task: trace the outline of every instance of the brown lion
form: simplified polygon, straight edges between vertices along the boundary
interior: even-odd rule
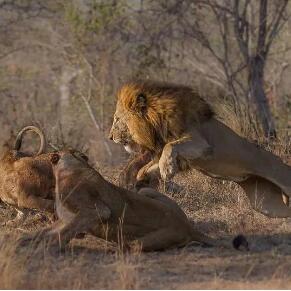
[[[159,174],[165,180],[172,178],[179,171],[194,168],[212,177],[234,181],[241,185],[247,194],[254,209],[272,217],[291,217],[291,209],[287,206],[291,190],[291,167],[283,163],[280,158],[250,142],[237,134],[217,119],[211,107],[199,92],[189,87],[148,81],[143,82],[131,82],[123,86],[119,91],[114,119],[109,137],[117,143],[122,143],[129,152],[139,147],[152,153],[152,160],[138,171],[137,181],[143,181],[154,175]]]
[[[18,133],[13,149],[7,150],[0,160],[0,199],[6,203],[14,206],[18,212],[15,222],[20,222],[24,220],[27,213],[26,213],[25,209],[34,209],[46,212],[53,213],[54,211],[54,188],[55,182],[50,161],[52,155],[44,153],[46,142],[43,132],[38,128],[34,126],[27,126]],[[26,131],[34,131],[40,138],[40,148],[35,156],[30,156],[20,151],[23,135]]]
[[[120,243],[126,248],[139,246],[144,251],[155,251],[170,248],[184,246],[194,241],[211,246],[220,246],[231,247],[230,243],[219,242],[194,229],[184,213],[176,203],[166,196],[161,194],[150,188],[143,188],[137,193],[116,186],[107,181],[80,156],[67,151],[63,151],[53,155],[51,159],[56,180],[56,209],[58,220],[51,226],[34,234],[21,238],[21,245],[34,238],[35,243],[43,239],[47,240],[51,246],[58,246],[65,247],[70,240],[85,233],[89,233],[103,239]],[[234,239],[233,245],[236,249],[242,246],[248,249],[248,244],[245,238],[240,235]]]

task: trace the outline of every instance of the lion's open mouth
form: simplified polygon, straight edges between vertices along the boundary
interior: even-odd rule
[[[117,144],[119,144],[123,146],[127,153],[128,152],[130,154],[135,153],[139,151],[139,146],[134,143],[130,142],[131,141],[126,141],[122,139],[117,138],[113,138],[113,141]]]

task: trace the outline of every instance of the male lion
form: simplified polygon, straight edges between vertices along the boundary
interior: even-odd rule
[[[50,246],[57,245],[63,247],[73,238],[81,234],[90,233],[100,238],[121,243],[127,248],[139,245],[143,251],[152,251],[175,247],[184,246],[194,241],[208,245],[221,246],[225,245],[193,229],[186,216],[176,203],[169,198],[149,188],[142,189],[137,193],[118,187],[108,182],[81,157],[70,152],[64,151],[52,155],[52,160],[56,182],[56,208],[58,219],[53,225],[32,235],[21,239],[21,244],[33,239],[37,242],[43,239],[50,241]],[[243,236],[237,236],[233,242],[233,246],[237,249],[241,245],[248,249],[248,243]]]
[[[6,203],[15,206],[18,213],[15,221],[19,223],[25,219],[26,213],[25,209],[33,209],[53,213],[54,211],[54,188],[55,182],[53,174],[52,167],[50,162],[51,154],[44,154],[45,144],[45,137],[41,130],[34,126],[27,126],[20,131],[17,136],[13,150],[7,150],[0,160],[0,199]],[[29,156],[21,152],[20,151],[23,135],[26,131],[33,131],[39,135],[41,144],[36,156]]]
[[[212,177],[226,179],[236,182],[243,187],[254,209],[272,217],[286,217],[291,216],[291,210],[285,203],[291,194],[291,167],[285,164],[276,156],[241,137],[221,122],[217,120],[210,106],[198,92],[188,87],[148,81],[143,82],[131,82],[124,85],[119,91],[114,119],[109,137],[117,143],[123,144],[130,152],[135,144],[151,152],[153,156],[152,160],[138,171],[137,181],[143,181],[152,175],[160,174],[162,178],[166,180],[171,178],[179,171],[192,167]]]

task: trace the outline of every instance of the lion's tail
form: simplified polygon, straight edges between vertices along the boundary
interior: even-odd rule
[[[23,128],[17,135],[14,146],[14,150],[19,151],[21,147],[22,143],[23,134],[28,131],[32,131],[38,134],[38,135],[40,139],[40,146],[38,151],[36,155],[39,155],[43,153],[44,152],[46,143],[44,134],[43,133],[40,129],[35,126],[27,126]]]

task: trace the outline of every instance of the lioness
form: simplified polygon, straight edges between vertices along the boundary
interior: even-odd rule
[[[291,216],[291,210],[285,203],[291,194],[291,167],[283,163],[278,157],[243,138],[215,118],[214,112],[201,95],[193,89],[188,87],[149,81],[143,82],[131,82],[123,85],[118,94],[116,110],[112,127],[109,136],[113,140],[124,145],[126,150],[130,152],[138,145],[152,153],[153,157],[151,161],[139,170],[137,177],[137,181],[144,181],[150,176],[160,174],[164,180],[170,179],[179,171],[192,167],[212,177],[234,181],[242,186],[249,198],[254,209],[271,217],[286,217]]]
[[[34,126],[27,126],[18,133],[15,143],[14,148],[5,152],[0,161],[0,199],[6,203],[15,206],[18,213],[16,219],[10,222],[17,222],[19,223],[25,219],[25,209],[34,209],[52,213],[54,212],[54,191],[55,181],[50,160],[51,158],[51,154],[44,154],[45,144],[46,144],[44,135],[41,130]],[[20,151],[23,135],[26,131],[33,131],[39,135],[41,144],[36,156],[29,156],[21,152]]]
[[[79,234],[90,233],[103,239],[121,243],[127,248],[138,244],[143,251],[149,251],[162,250],[168,248],[182,246],[194,241],[209,245],[225,245],[193,229],[185,214],[174,201],[150,188],[145,188],[136,193],[116,186],[108,182],[81,157],[70,152],[64,151],[52,156],[53,169],[56,180],[56,208],[58,219],[53,225],[41,231],[22,239],[21,244],[34,237],[36,243],[45,238],[49,241],[51,246],[60,244],[62,248],[73,238]],[[247,241],[239,235],[232,244],[237,248],[242,244],[247,248]]]

